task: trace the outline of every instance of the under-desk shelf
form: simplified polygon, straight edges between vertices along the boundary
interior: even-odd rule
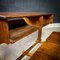
[[[10,32],[10,39],[14,41],[16,41],[28,35],[37,30],[36,28],[26,25],[27,26],[20,27],[10,30],[9,34]]]
[[[13,41],[17,41],[26,36],[35,31],[37,31],[35,30],[37,29],[32,26],[30,26],[27,24],[26,23],[22,18],[18,19],[20,18],[12,18],[11,20],[11,17],[8,21],[9,31],[9,39]]]

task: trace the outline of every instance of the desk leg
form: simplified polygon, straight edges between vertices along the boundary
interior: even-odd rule
[[[42,30],[42,29],[39,28],[38,31],[38,37],[36,42],[41,42],[41,36],[42,32],[41,34]]]
[[[38,17],[40,16],[36,17],[32,18],[31,16],[31,21],[29,18],[25,17],[23,18],[25,22],[29,25],[34,27],[38,29],[38,38],[36,42],[41,42],[41,36],[43,23],[43,16]]]
[[[4,21],[5,20],[0,20],[0,44],[5,43],[7,43],[8,45],[9,41],[9,33],[8,26],[8,22]]]
[[[39,23],[38,28],[38,35],[37,42],[41,42],[41,36],[42,32],[43,20],[43,16],[40,16],[37,22],[38,25]]]

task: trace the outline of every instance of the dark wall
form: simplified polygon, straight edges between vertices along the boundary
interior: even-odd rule
[[[3,11],[1,12],[5,11],[9,11],[22,12],[50,12],[54,14],[55,16],[54,22],[60,22],[60,13],[59,15],[60,11],[60,0],[0,0],[0,11]]]

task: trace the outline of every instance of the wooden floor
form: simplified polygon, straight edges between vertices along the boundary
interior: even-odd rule
[[[46,42],[42,43],[42,45],[33,55],[30,60],[60,60],[60,32],[54,32],[48,37]]]

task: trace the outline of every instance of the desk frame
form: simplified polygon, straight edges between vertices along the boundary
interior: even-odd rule
[[[8,22],[8,18],[12,18],[21,17],[23,19],[24,19],[25,22],[29,25],[37,28],[38,30],[38,34],[37,41],[41,42],[41,36],[42,28],[44,24],[45,23],[45,25],[52,23],[53,23],[53,18],[55,17],[51,14],[45,13],[38,14],[40,13],[36,13],[32,14],[34,13],[29,13],[25,15],[25,12],[24,14],[20,13],[13,13],[13,16],[12,13],[6,12],[4,13],[0,12],[0,44],[5,43],[9,44],[10,43],[9,36],[9,31]],[[44,21],[44,16],[49,16],[49,18],[46,22],[46,24]],[[14,16],[14,14],[15,14],[15,15]],[[34,18],[33,19],[33,17],[34,17]],[[31,18],[31,19],[30,20],[30,18]],[[33,22],[33,20],[34,20],[34,21]]]

